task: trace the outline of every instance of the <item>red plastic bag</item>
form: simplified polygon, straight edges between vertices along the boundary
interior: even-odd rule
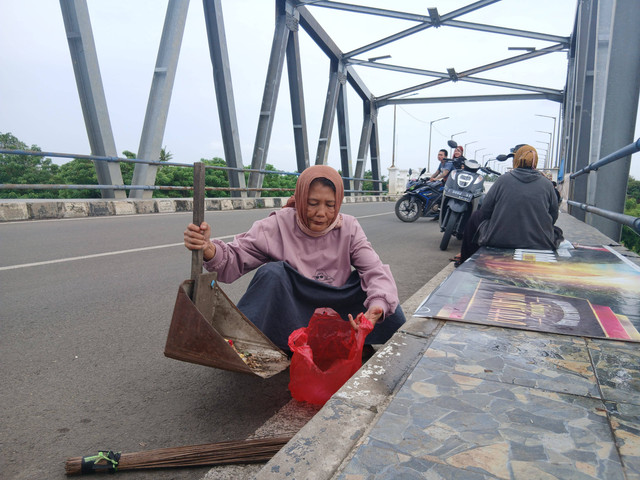
[[[329,308],[320,308],[315,310],[308,326],[294,331],[289,337],[288,344],[293,354],[290,366],[290,378],[289,389],[296,400],[322,405],[362,366],[362,354],[365,338],[373,329],[372,323],[361,314],[355,321],[360,323],[358,331],[354,330],[350,323],[342,319],[338,313]]]

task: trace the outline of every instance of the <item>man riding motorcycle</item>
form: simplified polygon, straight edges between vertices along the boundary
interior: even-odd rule
[[[453,164],[450,159],[447,158],[447,149],[441,149],[438,154],[438,159],[440,163],[436,171],[429,179],[429,181],[433,181],[442,180],[444,184],[450,171],[454,168]]]

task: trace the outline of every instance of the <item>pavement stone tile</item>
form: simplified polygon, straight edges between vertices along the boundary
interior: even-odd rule
[[[640,480],[640,406],[621,403],[605,402],[606,407],[610,417],[612,427],[616,441],[616,444],[621,456],[625,468],[625,472],[627,480]]]
[[[637,343],[590,339],[587,342],[595,366],[597,379],[601,389],[603,399],[610,401],[640,405],[640,350]]]
[[[483,478],[518,479],[544,478],[549,479],[624,479],[622,465],[616,449],[603,403],[597,399],[548,391],[435,370],[433,362],[425,356],[420,362],[338,478],[348,479],[352,475],[368,475],[362,478],[389,478],[370,473],[382,463],[382,452],[386,451],[384,458],[395,465],[389,468],[405,468],[410,459],[415,459],[422,465],[421,478]]]
[[[425,354],[427,361],[435,368],[446,372],[463,374],[468,376],[559,392],[598,398],[600,397],[587,346],[583,338],[495,327],[471,325],[452,322],[448,322],[439,333]]]

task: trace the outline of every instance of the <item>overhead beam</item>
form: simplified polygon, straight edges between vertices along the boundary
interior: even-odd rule
[[[388,105],[417,104],[455,103],[474,102],[506,101],[517,100],[515,101],[528,100],[549,100],[559,102],[563,102],[563,94],[535,93],[531,94],[513,94],[491,95],[458,96],[436,97],[415,97],[404,99],[391,99],[374,102],[378,108]]]
[[[393,42],[429,28],[439,26],[444,22],[451,20],[457,17],[487,6],[501,0],[482,0],[461,8],[439,17],[433,21],[429,18],[422,23],[397,33],[356,49],[349,52],[345,53],[345,58],[350,58],[365,52]]]
[[[478,67],[467,70],[463,72],[458,72],[458,81],[471,75],[522,61],[555,52],[562,51],[565,47],[561,44],[557,44],[549,47],[502,60]],[[383,100],[391,98],[438,85],[445,83],[450,81],[448,73],[446,77],[440,79],[410,87],[378,97],[377,100]]]
[[[311,38],[331,60],[341,61],[344,56],[342,52],[328,34],[305,7],[299,7],[298,10],[300,17],[300,24]],[[365,83],[360,78],[357,74],[351,67],[346,67],[347,79],[349,83],[363,100],[368,100],[372,98],[372,95]]]
[[[453,20],[442,21],[442,25],[447,26],[466,29],[505,35],[520,37],[556,43],[560,43],[567,47],[569,46],[569,37],[545,34],[543,33],[529,31],[489,25]]]

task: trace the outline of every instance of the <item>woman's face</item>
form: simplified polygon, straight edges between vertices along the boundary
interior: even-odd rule
[[[322,231],[329,227],[335,218],[336,195],[332,188],[319,182],[315,182],[310,185],[307,203],[307,217],[310,230],[316,232]]]
[[[456,158],[460,156],[462,152],[461,151],[459,148],[456,148],[454,151],[453,157],[454,156]]]

